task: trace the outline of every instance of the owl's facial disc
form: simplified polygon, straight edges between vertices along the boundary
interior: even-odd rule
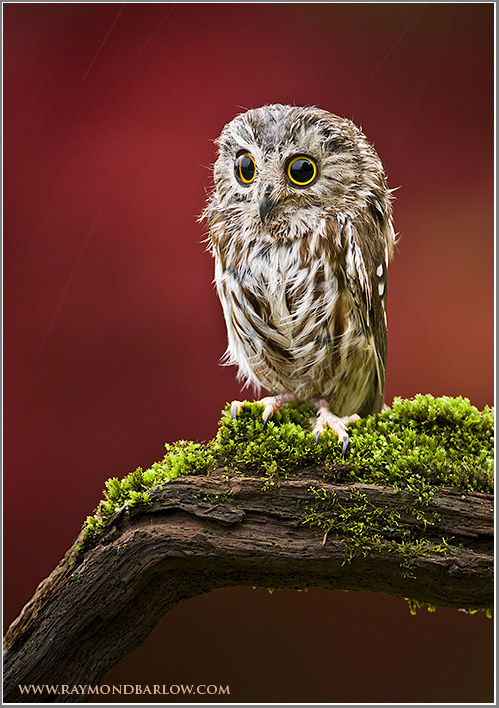
[[[322,193],[323,187],[317,185],[323,177],[321,145],[305,141],[304,151],[293,150],[288,141],[278,145],[267,144],[264,150],[258,142],[251,148],[251,142],[247,137],[235,147],[227,145],[222,148],[221,155],[232,159],[233,170],[232,175],[237,189],[238,203],[245,202],[252,214],[258,214],[260,224],[265,225],[265,229],[282,228],[282,224],[299,208],[309,209],[315,208],[323,203]],[[221,156],[220,167],[225,164]]]

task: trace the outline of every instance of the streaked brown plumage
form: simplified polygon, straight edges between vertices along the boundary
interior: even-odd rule
[[[249,384],[267,389],[274,396],[263,399],[265,420],[290,399],[315,403],[319,414],[315,430],[317,438],[326,425],[334,429],[347,445],[346,424],[353,414],[362,416],[381,411],[384,399],[386,355],[386,275],[395,240],[391,217],[391,201],[382,164],[372,145],[352,122],[319,109],[272,105],[242,113],[225,126],[218,141],[219,155],[214,167],[214,189],[203,215],[207,221],[211,248],[215,261],[215,280],[227,326],[228,337],[227,362],[239,366],[239,377]]]

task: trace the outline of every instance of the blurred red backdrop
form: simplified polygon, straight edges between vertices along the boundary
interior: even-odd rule
[[[4,3],[4,613],[8,625],[58,562],[101,497],[105,480],[161,459],[165,441],[213,438],[222,406],[241,392],[233,369],[218,365],[225,347],[225,331],[202,227],[196,220],[203,207],[215,153],[213,141],[225,123],[242,110],[272,102],[317,105],[359,123],[378,150],[395,193],[395,226],[401,236],[389,278],[389,350],[387,398],[425,393],[468,396],[479,408],[493,403],[493,101],[494,3],[298,3],[294,4]],[[109,674],[107,683],[230,683],[230,701],[409,702],[476,702],[493,700],[493,625],[486,618],[443,609],[410,617],[403,600],[352,593],[225,590],[184,603],[168,614],[148,640]]]

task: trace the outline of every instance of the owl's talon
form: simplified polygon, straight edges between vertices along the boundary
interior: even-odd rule
[[[274,410],[272,406],[270,405],[265,405],[264,411],[262,415],[263,421],[265,425],[270,420],[273,415]]]
[[[317,444],[322,433],[326,427],[330,428],[337,436],[342,445],[342,455],[345,456],[349,443],[349,436],[346,427],[349,423],[361,419],[356,413],[350,416],[338,417],[330,411],[327,402],[322,399],[315,404],[318,411],[318,416],[313,431]]]
[[[262,416],[264,424],[267,424],[275,412],[280,411],[284,405],[293,399],[293,396],[288,394],[279,394],[275,396],[268,396],[263,398],[258,401],[260,405],[264,406],[264,410]]]
[[[244,402],[234,400],[231,405],[231,418],[235,420],[239,415],[241,411],[244,404]]]

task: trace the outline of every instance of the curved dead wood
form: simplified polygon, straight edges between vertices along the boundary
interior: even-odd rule
[[[47,696],[20,696],[19,684],[96,685],[113,665],[146,638],[164,614],[180,601],[219,588],[246,586],[299,589],[312,587],[378,592],[454,608],[481,608],[493,605],[493,495],[438,488],[424,517],[432,522],[430,543],[420,555],[416,554],[404,565],[398,550],[403,541],[394,529],[379,530],[382,543],[375,549],[365,548],[345,563],[345,541],[334,531],[303,523],[307,511],[318,499],[311,490],[319,488],[347,509],[361,493],[368,505],[396,509],[405,528],[417,530],[425,521],[410,514],[411,494],[377,485],[328,483],[319,474],[304,470],[302,475],[282,480],[278,487],[263,490],[261,477],[227,473],[220,469],[207,476],[188,476],[175,479],[152,493],[152,506],[117,513],[95,547],[79,555],[76,541],[50,576],[44,580],[5,636],[4,699],[9,702],[47,700]],[[79,694],[49,698],[66,702],[86,700]],[[443,537],[449,539],[447,548],[436,550]]]

